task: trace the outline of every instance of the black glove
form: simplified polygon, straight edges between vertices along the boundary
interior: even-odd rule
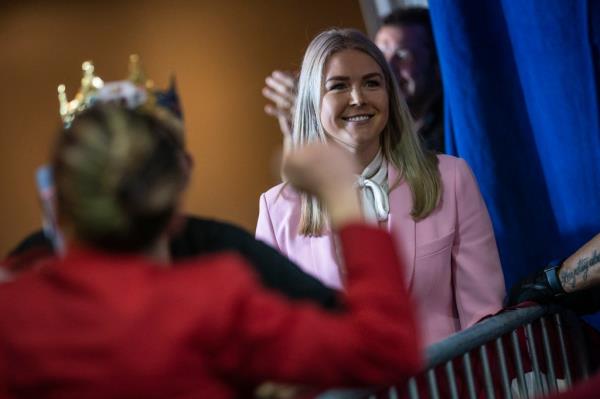
[[[513,306],[526,301],[531,301],[543,304],[553,301],[558,296],[565,294],[557,276],[557,271],[561,264],[557,262],[557,264],[551,265],[544,270],[540,271],[534,275],[525,278],[513,286],[507,300],[507,306]]]
[[[573,310],[578,316],[592,314],[600,311],[600,287],[592,287],[582,291],[572,292],[558,298],[556,302],[560,305]]]

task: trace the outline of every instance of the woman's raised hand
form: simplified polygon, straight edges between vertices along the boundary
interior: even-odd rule
[[[275,71],[265,79],[265,86],[262,90],[263,96],[273,102],[264,106],[265,113],[278,119],[281,131],[285,140],[289,140],[291,133],[291,129],[293,117],[293,109],[296,99],[297,80],[296,75],[290,72]]]

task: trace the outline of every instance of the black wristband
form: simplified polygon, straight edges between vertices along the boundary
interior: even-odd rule
[[[552,260],[544,270],[549,285],[556,295],[564,294],[565,292],[562,286],[558,277],[558,270],[562,264],[562,260]]]

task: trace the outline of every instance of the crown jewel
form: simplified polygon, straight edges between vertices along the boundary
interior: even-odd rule
[[[83,76],[81,80],[81,87],[72,100],[67,99],[65,84],[58,85],[59,112],[65,126],[69,126],[78,114],[97,102],[105,103],[110,102],[117,102],[129,108],[142,107],[152,111],[167,109],[176,119],[183,120],[179,100],[173,77],[169,89],[165,91],[155,90],[153,81],[147,79],[141,65],[139,55],[134,54],[129,56],[129,77],[125,80],[104,83],[101,78],[95,75],[95,68],[92,61],[85,61],[82,65]]]

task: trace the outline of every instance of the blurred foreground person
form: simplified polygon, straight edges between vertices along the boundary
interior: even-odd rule
[[[572,389],[547,397],[547,399],[598,399],[600,392],[600,373],[596,373],[594,376],[590,377],[590,379],[582,381],[575,385]]]
[[[336,291],[327,287],[315,278],[305,273],[290,260],[271,247],[257,240],[246,231],[232,224],[200,217],[180,214],[177,226],[170,232],[168,257],[174,261],[224,251],[233,251],[244,257],[258,274],[263,284],[278,291],[290,299],[309,299],[327,309],[336,309],[341,306]],[[186,150],[185,130],[183,126],[183,115],[174,81],[167,91],[156,89],[150,80],[146,80],[138,55],[131,55],[127,80],[105,82],[95,73],[93,62],[87,61],[82,64],[83,75],[80,88],[72,101],[67,101],[64,86],[59,86],[60,112],[64,125],[71,123],[76,114],[91,104],[116,103],[129,108],[152,108],[178,128],[171,130],[173,142],[180,152],[186,176],[191,176],[193,169],[193,156]],[[54,195],[54,185],[51,168],[43,167],[38,170],[37,178],[44,218],[44,229],[30,234],[0,263],[0,281],[12,278],[29,269],[38,270],[48,263],[48,259],[64,251],[60,230],[56,225],[56,217]]]
[[[52,162],[56,188],[57,220],[64,237],[65,256],[35,273],[27,273],[0,285],[0,398],[164,398],[168,397],[223,398],[246,397],[256,383],[268,380],[317,386],[400,383],[421,367],[420,345],[401,267],[389,234],[362,223],[360,203],[353,184],[354,161],[342,151],[317,145],[288,157],[285,171],[291,185],[317,196],[329,211],[330,224],[339,234],[348,288],[342,297],[349,310],[331,315],[307,303],[291,302],[263,288],[242,259],[234,255],[216,255],[179,264],[177,268],[168,268],[168,235],[174,224],[187,178],[184,159],[173,139],[175,126],[150,111],[106,105],[87,108],[60,134]]]

